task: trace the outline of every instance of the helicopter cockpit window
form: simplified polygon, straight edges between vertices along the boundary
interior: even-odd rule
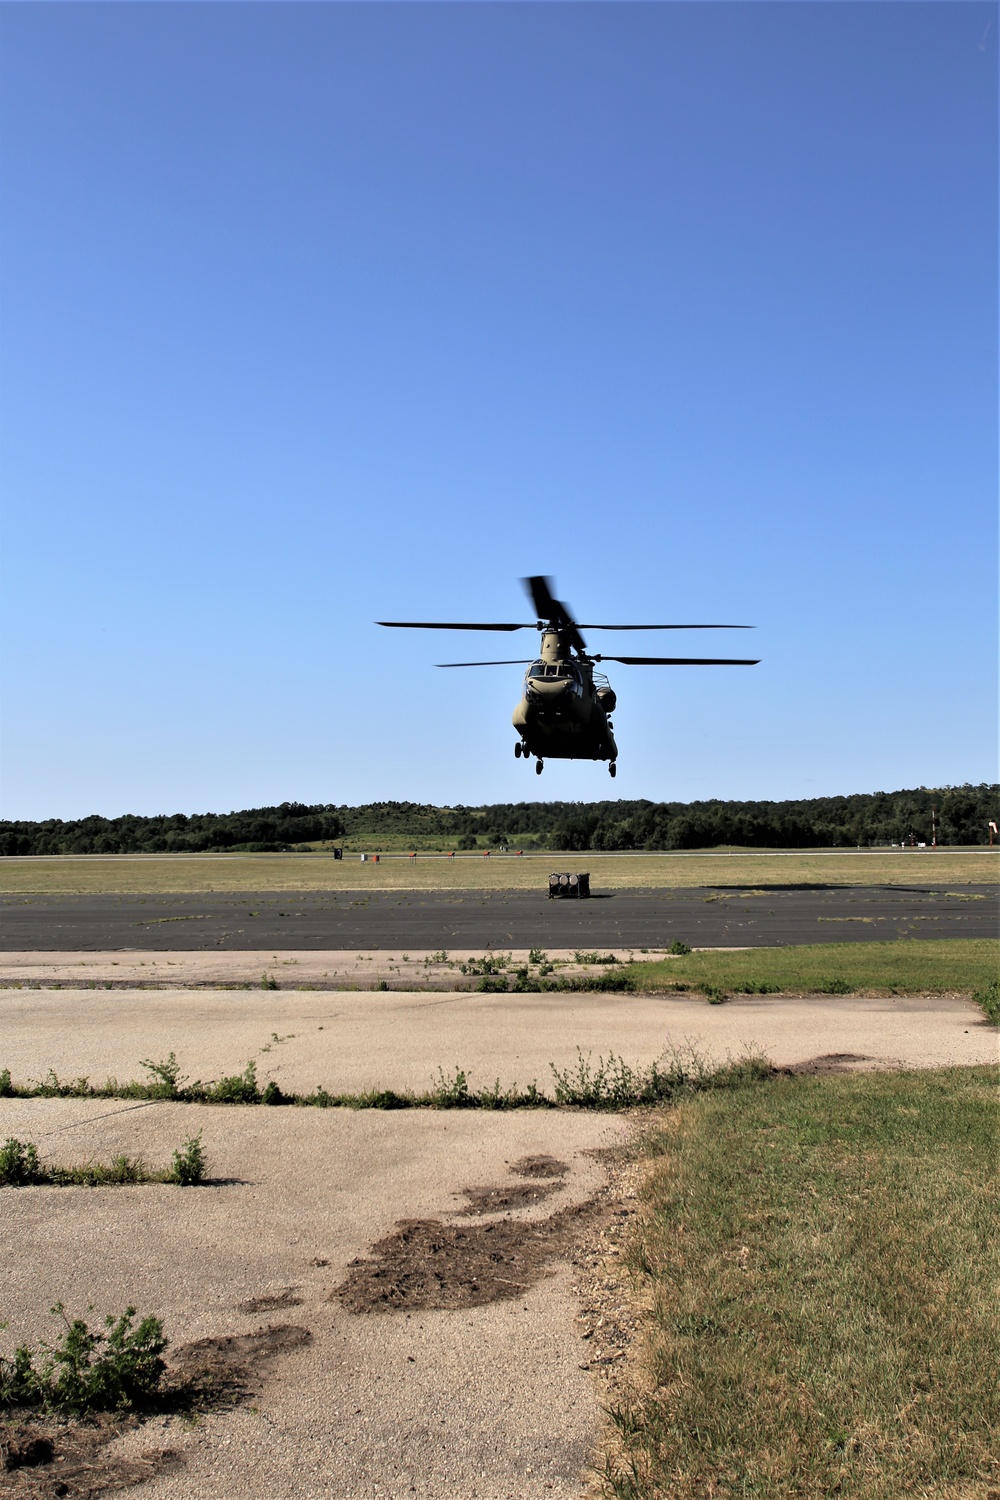
[[[537,662],[531,666],[527,675],[530,678],[538,678],[545,676],[545,666],[542,662]]]

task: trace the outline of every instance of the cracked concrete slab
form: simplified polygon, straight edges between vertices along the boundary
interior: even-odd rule
[[[552,1089],[551,1065],[573,1068],[578,1052],[622,1055],[628,1063],[650,1063],[672,1047],[693,1047],[715,1062],[754,1048],[782,1066],[824,1053],[855,1052],[890,1065],[928,1066],[995,1062],[999,1037],[972,1002],[960,996],[839,997],[740,997],[712,1006],[702,996],[672,995],[276,992],[11,990],[0,992],[0,1014],[4,1019],[1,1066],[9,1067],[15,1080],[39,1079],[52,1069],[62,1078],[144,1077],[141,1062],[175,1052],[185,1075],[204,1080],[239,1071],[255,1058],[260,1079],[274,1078],[286,1091],[360,1092],[370,1088],[426,1090],[439,1070],[465,1069],[473,1087],[531,1083]]]
[[[135,1456],[159,1444],[182,1455],[184,1466],[156,1476],[156,1500],[230,1500],[237,1494],[283,1498],[413,1496],[439,1500],[458,1495],[493,1500],[579,1495],[598,1426],[597,1397],[587,1372],[565,1260],[548,1262],[520,1295],[447,1311],[416,1306],[378,1314],[351,1312],[335,1295],[350,1266],[405,1218],[464,1224],[465,1187],[519,1181],[510,1168],[524,1157],[550,1156],[567,1166],[555,1195],[561,1208],[587,1202],[604,1180],[597,1152],[625,1138],[623,1121],[581,1112],[463,1113],[284,1110],[158,1103],[136,1110],[102,1100],[0,1100],[0,1131],[35,1140],[46,1157],[66,1161],[129,1152],[159,1164],[191,1133],[201,1129],[213,1184],[202,1188],[18,1189],[4,1193],[4,1240],[17,1250],[5,1267],[4,1346],[54,1334],[48,1309],[57,1298],[74,1314],[121,1310],[126,1304],[161,1315],[175,1344],[219,1334],[245,1334],[269,1320],[306,1327],[313,1340],[276,1361],[254,1402],[189,1423],[158,1418],[110,1445],[109,1459]],[[516,1217],[543,1222],[554,1206],[550,1200],[519,1208]]]

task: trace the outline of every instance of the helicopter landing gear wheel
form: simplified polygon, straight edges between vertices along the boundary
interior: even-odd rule
[[[523,752],[522,750],[522,746],[520,742],[516,742],[514,748],[514,754],[515,758],[520,758]]]
[[[616,762],[612,761],[609,765],[609,774],[612,778],[616,778]]]
[[[540,757],[536,762],[535,767],[536,774],[541,774],[543,770],[544,762]]]

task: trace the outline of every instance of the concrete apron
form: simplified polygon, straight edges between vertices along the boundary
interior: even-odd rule
[[[531,1083],[551,1093],[552,1067],[573,1068],[581,1051],[595,1058],[613,1053],[631,1063],[649,1063],[673,1050],[695,1051],[713,1063],[757,1049],[781,1066],[829,1053],[854,1053],[886,1066],[930,1066],[998,1061],[998,1034],[969,1000],[961,997],[742,997],[714,1007],[701,996],[566,994],[373,993],[316,991],[187,991],[180,990],[0,990],[3,1040],[1,1062],[18,1082],[42,1078],[52,1069],[62,1079],[87,1076],[95,1083],[145,1077],[141,1063],[175,1053],[184,1075],[205,1081],[240,1071],[253,1058],[261,1081],[273,1078],[286,1091],[360,1092],[372,1088],[423,1091],[458,1067],[467,1072],[471,1088]]]

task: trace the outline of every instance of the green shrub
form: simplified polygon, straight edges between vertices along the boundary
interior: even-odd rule
[[[176,1099],[184,1096],[186,1080],[180,1079],[180,1068],[174,1052],[170,1052],[167,1059],[157,1062],[142,1060],[140,1065],[152,1075],[152,1080],[147,1086],[148,1092],[147,1097],[154,1098]]]
[[[199,1185],[204,1181],[207,1165],[201,1141],[201,1131],[197,1136],[191,1137],[178,1149],[174,1151],[172,1167],[164,1180],[180,1186]]]
[[[0,1358],[0,1407],[32,1407],[78,1417],[94,1411],[128,1410],[145,1405],[158,1389],[165,1367],[162,1356],[168,1344],[160,1319],[149,1315],[133,1328],[136,1309],[129,1306],[120,1318],[106,1317],[106,1332],[93,1332],[82,1319],[68,1320],[61,1302],[51,1309],[65,1323],[65,1332],[57,1345],[41,1344],[36,1367],[36,1353],[25,1346],[18,1347],[11,1362]]]
[[[692,951],[691,947],[681,940],[677,939],[672,942],[667,951],[670,955],[683,956],[690,954]]]
[[[574,980],[560,981],[557,988],[569,991],[628,992],[634,991],[636,987],[635,977],[631,973],[606,971],[596,975],[587,975]]]
[[[476,987],[477,992],[492,993],[505,993],[508,989],[506,978],[501,975],[487,975],[480,979]]]
[[[40,1165],[36,1146],[29,1142],[23,1142],[11,1136],[0,1149],[0,1185],[13,1186],[20,1186],[43,1182],[46,1175]]]
[[[215,1103],[236,1103],[255,1104],[261,1102],[261,1094],[256,1075],[256,1064],[254,1060],[249,1060],[242,1074],[225,1076],[205,1089],[204,1096],[207,1101]]]
[[[433,1106],[439,1108],[458,1108],[467,1107],[475,1103],[475,1099],[469,1092],[467,1074],[456,1066],[453,1078],[446,1078],[441,1068],[438,1069],[438,1083],[431,1088],[429,1099]]]
[[[460,973],[471,975],[497,975],[510,966],[512,955],[508,953],[497,953],[490,955],[486,955],[480,959],[471,959],[466,963],[460,964]]]

